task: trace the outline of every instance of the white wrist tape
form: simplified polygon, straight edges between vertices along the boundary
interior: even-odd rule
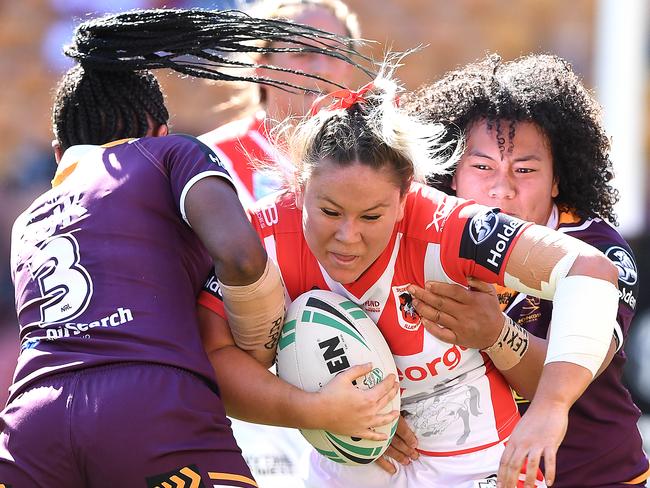
[[[529,345],[529,333],[508,316],[504,314],[505,321],[499,337],[493,345],[482,351],[486,352],[496,367],[502,371],[510,369],[519,363],[528,349]]]
[[[268,259],[266,267],[261,277],[254,283],[242,286],[225,285],[219,282],[223,298],[224,306],[235,343],[242,349],[248,351],[255,351],[257,359],[261,358],[266,362],[271,363],[275,356],[276,346],[283,323],[285,307],[284,289],[278,268],[272,260]]]
[[[572,275],[559,280],[554,298],[549,341],[545,364],[552,362],[568,362],[580,365],[590,370],[593,376],[598,371],[609,349],[614,331],[618,306],[618,291],[615,285],[607,281],[581,275]]]

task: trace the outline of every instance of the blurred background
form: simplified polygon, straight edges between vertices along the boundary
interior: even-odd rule
[[[621,233],[631,243],[638,262],[641,288],[632,332],[625,347],[630,360],[625,377],[636,401],[646,415],[641,421],[647,446],[650,440],[650,284],[650,201],[647,190],[650,180],[650,3],[646,0],[573,0],[569,2],[561,0],[347,0],[348,5],[359,17],[363,37],[375,41],[363,49],[378,60],[387,49],[404,50],[423,44],[423,50],[409,56],[397,74],[409,90],[436,79],[446,71],[494,52],[509,60],[530,52],[550,52],[568,59],[604,106],[605,125],[613,141],[612,155],[617,175],[615,183],[622,197],[617,209]],[[163,7],[203,7],[208,8],[247,7],[247,1],[117,0],[0,0],[0,78],[5,86],[0,92],[0,401],[4,404],[18,350],[13,292],[9,269],[10,232],[14,218],[48,185],[56,167],[51,148],[50,110],[55,82],[71,64],[62,54],[61,46],[71,39],[73,26],[92,15],[138,8]],[[232,88],[160,72],[158,76],[167,95],[173,131],[200,135],[237,116],[236,107],[222,109],[233,94]],[[358,84],[368,81],[359,77]]]

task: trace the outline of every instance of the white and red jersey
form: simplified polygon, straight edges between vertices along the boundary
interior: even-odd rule
[[[388,247],[355,283],[344,285],[334,281],[319,264],[306,243],[302,228],[302,211],[296,208],[294,194],[285,192],[262,200],[250,212],[253,225],[263,241],[268,254],[280,268],[290,302],[303,293],[315,288],[334,291],[360,305],[377,324],[392,350],[398,370],[401,389],[403,414],[418,437],[419,448],[424,454],[445,456],[476,451],[495,444],[509,436],[519,416],[511,391],[504,379],[484,354],[477,350],[463,348],[442,342],[425,331],[411,303],[412,299],[406,289],[409,284],[423,285],[426,279],[467,285],[466,276],[473,276],[488,282],[503,283],[505,267],[512,245],[526,226],[523,222],[470,202],[448,196],[429,187],[414,184],[407,197],[404,218],[396,224]],[[226,317],[212,277],[199,297],[200,303]]]
[[[201,141],[210,147],[217,155],[231,176],[237,189],[239,197],[245,208],[249,207],[257,200],[278,190],[281,182],[269,172],[261,171],[255,168],[254,162],[271,162],[282,163],[283,159],[279,152],[269,140],[265,124],[265,112],[259,111],[252,116],[236,120],[215,129],[199,137]]]

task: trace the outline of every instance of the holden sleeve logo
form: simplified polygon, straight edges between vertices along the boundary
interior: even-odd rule
[[[477,264],[497,275],[499,274],[510,247],[525,222],[521,220],[503,213],[499,213],[498,209],[489,209],[481,211],[472,217],[466,224],[461,238],[460,251],[459,257],[472,260]]]
[[[478,245],[484,241],[496,230],[497,224],[497,215],[491,210],[487,210],[487,211],[477,214],[471,219],[469,233],[470,233],[470,237],[474,243]]]

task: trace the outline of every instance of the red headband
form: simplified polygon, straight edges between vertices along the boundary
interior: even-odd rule
[[[347,89],[341,89],[318,97],[313,103],[309,112],[310,117],[316,115],[324,106],[327,101],[331,100],[330,104],[325,109],[329,111],[340,109],[346,109],[359,102],[366,102],[366,99],[362,96],[374,88],[374,82],[370,82],[365,85],[356,91],[354,91]]]

